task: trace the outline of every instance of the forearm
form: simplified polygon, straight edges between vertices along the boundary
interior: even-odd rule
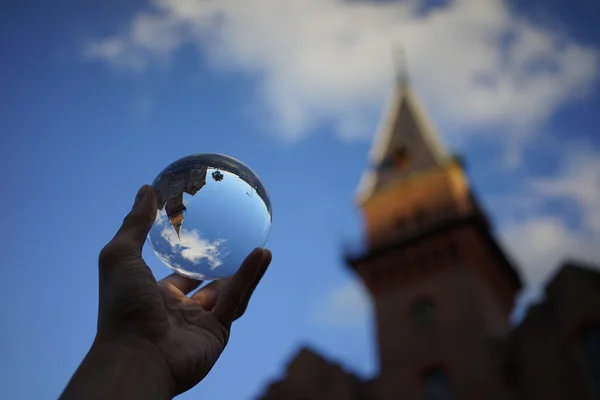
[[[113,400],[128,399],[171,400],[173,391],[167,367],[161,363],[161,356],[150,346],[145,347],[113,342],[102,342],[96,341],[71,379],[59,400],[98,399],[109,399]]]

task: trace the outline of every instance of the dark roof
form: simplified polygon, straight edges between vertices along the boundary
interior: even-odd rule
[[[586,285],[590,285],[597,288],[600,293],[600,265],[595,265],[593,264],[575,260],[566,260],[546,285],[545,292],[549,295],[560,292],[560,288],[567,285],[571,282],[577,285],[582,282],[586,282]]]
[[[181,171],[188,168],[203,167],[225,170],[234,174],[254,188],[264,202],[270,214],[272,211],[270,198],[267,191],[262,182],[254,172],[250,168],[240,161],[232,157],[223,154],[211,153],[201,153],[187,156],[175,161],[167,166],[157,177],[153,183],[155,187],[162,178],[172,172]]]
[[[330,362],[323,357],[318,351],[307,345],[305,345],[300,347],[296,353],[291,357],[288,363],[288,369],[294,364],[299,361],[306,359],[308,359],[314,362],[325,365],[332,365],[336,363]]]
[[[371,386],[366,384],[361,377],[345,368],[339,363],[327,359],[311,346],[305,345],[299,348],[290,358],[287,363],[284,375],[277,379],[268,383],[259,399],[281,399],[288,395],[290,389],[288,382],[289,379],[293,379],[294,376],[302,375],[305,380],[308,373],[310,379],[315,379],[321,377],[331,377],[341,373],[348,378],[352,385],[356,385],[356,390],[361,393]],[[364,398],[359,396],[358,398]]]

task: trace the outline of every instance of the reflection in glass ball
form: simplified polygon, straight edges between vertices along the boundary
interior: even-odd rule
[[[269,236],[272,218],[271,203],[267,192],[257,175],[241,162],[225,155],[206,153],[185,157],[171,164],[158,175],[152,185],[156,193],[158,209],[156,220],[148,236],[148,240],[156,255],[172,270],[189,278],[201,280],[222,279],[235,273],[245,258],[254,248],[264,246]]]

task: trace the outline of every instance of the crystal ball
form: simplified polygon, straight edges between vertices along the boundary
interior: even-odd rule
[[[270,198],[263,184],[255,173],[243,163],[229,156],[209,153],[188,156],[175,161],[160,172],[152,184],[156,194],[158,209],[156,219],[148,235],[148,240],[155,254],[173,271],[188,278],[199,280],[213,280],[228,277],[237,271],[248,254],[255,248],[264,246],[270,233],[272,214]]]

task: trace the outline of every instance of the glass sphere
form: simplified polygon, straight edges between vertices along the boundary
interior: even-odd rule
[[[173,271],[188,278],[199,280],[211,280],[223,278],[234,274],[248,254],[255,248],[264,246],[269,236],[272,218],[271,203],[267,192],[257,175],[249,168],[238,160],[221,154],[206,153],[188,156],[178,160],[166,167],[156,178],[152,184],[156,194],[158,210],[156,219],[148,236],[148,240],[156,255]]]

